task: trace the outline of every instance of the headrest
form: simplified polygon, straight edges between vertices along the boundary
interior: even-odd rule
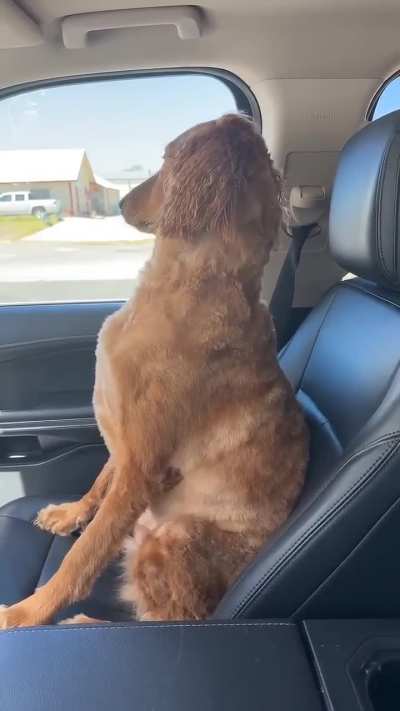
[[[333,256],[341,266],[350,272],[393,290],[400,290],[400,111],[396,111],[364,127],[347,142],[340,157],[331,200],[329,233],[330,246]]]

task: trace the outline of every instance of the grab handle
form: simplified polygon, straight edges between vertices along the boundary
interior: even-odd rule
[[[64,46],[69,49],[79,49],[85,47],[88,33],[92,32],[133,27],[144,27],[170,25],[175,26],[180,40],[197,39],[201,34],[201,14],[195,7],[185,6],[173,7],[139,8],[128,10],[106,11],[79,14],[66,17],[62,20],[62,33]]]

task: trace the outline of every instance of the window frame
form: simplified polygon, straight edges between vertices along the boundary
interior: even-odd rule
[[[262,131],[262,120],[260,106],[254,94],[248,85],[236,75],[226,70],[208,67],[176,67],[178,68],[138,70],[126,70],[114,72],[88,73],[36,80],[29,82],[0,88],[0,101],[22,94],[36,90],[60,86],[106,81],[125,80],[131,78],[143,78],[184,75],[184,76],[199,75],[208,76],[220,81],[231,91],[239,113],[249,116],[254,122],[260,131]]]
[[[400,78],[400,69],[399,69],[384,80],[375,93],[368,106],[365,117],[368,122],[371,122],[378,119],[374,119],[374,114],[379,100],[382,95],[390,83],[395,80]],[[400,105],[399,108],[400,111]]]

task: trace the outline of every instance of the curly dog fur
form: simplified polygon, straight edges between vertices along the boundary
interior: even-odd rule
[[[167,147],[161,171],[134,190],[123,200],[123,214],[128,223],[156,235],[155,249],[133,297],[121,309],[106,320],[99,335],[94,396],[95,415],[111,457],[91,489],[79,502],[47,507],[38,514],[37,525],[62,536],[81,526],[83,531],[51,580],[28,598],[0,612],[0,627],[42,624],[51,619],[58,610],[88,594],[95,579],[109,561],[121,551],[125,537],[134,535],[126,555],[124,595],[142,620],[197,619],[210,615],[234,578],[289,515],[302,489],[308,454],[308,434],[301,411],[277,361],[274,331],[269,313],[260,302],[261,276],[278,232],[280,220],[280,182],[262,138],[247,119],[230,115],[190,129]]]

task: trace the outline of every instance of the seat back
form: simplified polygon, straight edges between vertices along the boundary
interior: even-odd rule
[[[305,411],[311,430],[310,465],[303,494],[290,519],[272,538],[223,599],[216,612],[216,617],[326,617],[395,616],[400,613],[400,563],[397,559],[397,541],[400,537],[400,240],[398,230],[399,216],[400,112],[396,112],[364,128],[347,143],[340,160],[331,203],[330,234],[331,250],[341,265],[360,278],[346,280],[330,291],[303,324],[281,354],[281,363]]]

